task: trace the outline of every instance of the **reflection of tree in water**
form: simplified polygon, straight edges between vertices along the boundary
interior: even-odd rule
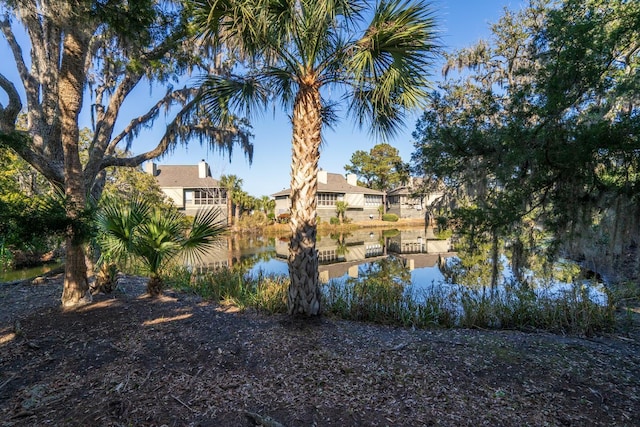
[[[513,275],[513,283],[520,286],[533,287],[543,284],[547,284],[554,280],[570,283],[578,277],[580,269],[574,262],[559,263],[548,248],[544,244],[546,234],[530,225],[514,229],[508,238],[500,238],[496,235],[489,233],[459,236],[456,248],[457,258],[441,259],[438,265],[446,283],[456,284],[474,288],[487,286],[493,289],[500,284],[499,279],[505,270],[505,264],[501,261],[505,259]]]
[[[393,284],[402,287],[411,284],[411,274],[409,269],[405,264],[403,259],[391,256],[390,257],[378,260],[359,266],[358,278],[350,278],[347,282],[374,282],[382,284]]]
[[[330,234],[330,238],[335,241],[336,245],[336,252],[335,250],[337,256],[343,256],[349,253],[349,250],[347,244],[346,239],[351,236],[351,233],[343,231],[338,232]]]
[[[259,235],[241,235],[238,233],[228,236],[228,266],[233,270],[244,274],[252,269],[258,263],[264,261],[268,261],[276,257],[275,244],[275,237],[267,237]],[[247,249],[253,249],[250,254],[246,255]],[[262,248],[269,248],[271,249],[265,250]]]
[[[410,285],[411,281],[411,274],[401,258],[389,257],[360,265],[357,278],[346,279],[345,286],[351,289],[346,293],[350,294],[350,302],[355,310],[366,307],[370,310],[374,309],[388,310],[402,303],[405,286]],[[368,319],[359,315],[357,318]]]
[[[497,268],[494,268],[492,257],[495,255],[493,242],[488,239],[479,239],[477,235],[471,237],[468,235],[462,235],[458,241],[459,247],[457,251],[457,257],[450,258],[445,262],[440,264],[440,269],[445,279],[445,283],[457,284],[474,288],[489,286],[492,282],[492,273],[495,277],[503,268],[498,261]],[[494,277],[494,281],[498,279]]]

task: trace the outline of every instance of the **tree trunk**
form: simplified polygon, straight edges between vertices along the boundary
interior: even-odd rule
[[[64,40],[64,48],[60,71],[59,94],[61,129],[61,135],[64,157],[64,186],[66,199],[66,215],[72,221],[67,231],[66,244],[66,261],[62,305],[67,308],[91,301],[91,296],[88,283],[81,227],[83,219],[82,215],[86,206],[86,193],[82,167],[79,155],[79,139],[78,116],[82,106],[84,83],[84,61],[88,46],[88,38],[82,36],[79,30],[69,29]]]
[[[239,224],[239,222],[241,214],[241,204],[239,203],[235,203],[235,224]]]
[[[227,190],[227,223],[228,225],[232,225],[233,221],[232,215],[233,215],[232,209],[231,192],[228,188]]]
[[[312,316],[321,314],[321,295],[318,270],[318,255],[315,247],[316,241],[316,204],[318,164],[320,154],[319,150],[321,139],[321,101],[317,85],[302,85],[296,97],[292,120],[293,126],[291,180],[291,214],[290,225],[292,232],[288,259],[290,279],[290,285],[288,295],[288,311],[290,315],[302,315]]]

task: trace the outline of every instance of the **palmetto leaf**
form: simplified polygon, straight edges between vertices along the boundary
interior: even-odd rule
[[[233,124],[234,111],[239,111],[248,116],[255,112],[264,110],[268,100],[268,90],[263,86],[259,80],[250,76],[232,76],[228,77],[216,76],[208,76],[203,80],[201,85],[202,89],[199,99],[209,115],[216,121],[225,125]]]
[[[125,261],[132,256],[141,261],[150,274],[157,275],[163,265],[182,254],[191,260],[199,260],[202,254],[213,247],[216,241],[225,231],[226,227],[220,219],[218,210],[199,211],[191,225],[185,215],[175,210],[163,210],[154,208],[146,202],[135,199],[125,204],[117,203],[112,200],[105,201],[98,215],[98,225],[100,232],[98,241],[101,246],[104,260]]]
[[[209,251],[219,245],[220,239],[227,231],[226,221],[218,209],[202,209],[197,212],[191,227],[186,236],[183,246],[185,256],[188,262],[200,262],[203,256]]]

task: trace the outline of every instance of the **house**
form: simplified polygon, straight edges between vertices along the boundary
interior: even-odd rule
[[[379,217],[379,207],[383,205],[384,192],[358,186],[356,174],[349,174],[344,177],[340,175],[321,170],[318,174],[317,207],[317,214],[321,221],[329,222],[331,217],[336,217],[336,202],[343,201],[347,203],[346,218],[356,221],[363,221]],[[289,213],[291,205],[290,198],[291,189],[286,189],[271,195],[275,198],[276,204],[275,211],[276,215]]]
[[[386,212],[396,214],[399,218],[412,219],[425,219],[426,214],[425,209],[430,207],[434,202],[442,196],[442,192],[435,192],[423,194],[415,193],[418,186],[417,181],[409,185],[401,186],[387,192],[386,205]]]
[[[158,165],[152,162],[146,162],[144,171],[155,177],[161,190],[178,208],[186,214],[193,216],[201,208],[205,207],[220,208],[221,219],[227,217],[227,194],[226,189],[222,188],[218,180],[214,179],[211,175],[209,165],[203,159],[196,165]]]

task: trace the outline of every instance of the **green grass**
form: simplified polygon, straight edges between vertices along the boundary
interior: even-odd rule
[[[287,313],[286,293],[288,286],[288,279],[282,276],[259,274],[255,276],[243,274],[228,268],[223,268],[201,274],[194,275],[187,269],[183,267],[175,267],[163,277],[167,285],[177,290],[196,294],[207,300],[236,305],[239,309],[254,308],[260,311],[270,313]]]
[[[388,281],[355,279],[342,283],[331,281],[323,286],[323,311],[325,315],[342,319],[361,321],[415,328],[451,327],[494,329],[512,329],[528,331],[542,330],[558,333],[590,335],[614,330],[619,324],[616,315],[615,298],[610,296],[608,305],[600,305],[590,300],[586,286],[575,285],[568,291],[560,294],[536,293],[528,288],[514,285],[505,287],[503,291],[493,293],[487,289],[472,289],[461,286],[446,287],[434,285],[419,292]],[[288,277],[280,275],[247,275],[228,269],[220,269],[195,276],[184,268],[175,268],[164,277],[166,284],[177,290],[194,293],[208,300],[235,305],[241,309],[251,308],[261,312],[274,314],[287,312],[287,291],[289,284]]]

